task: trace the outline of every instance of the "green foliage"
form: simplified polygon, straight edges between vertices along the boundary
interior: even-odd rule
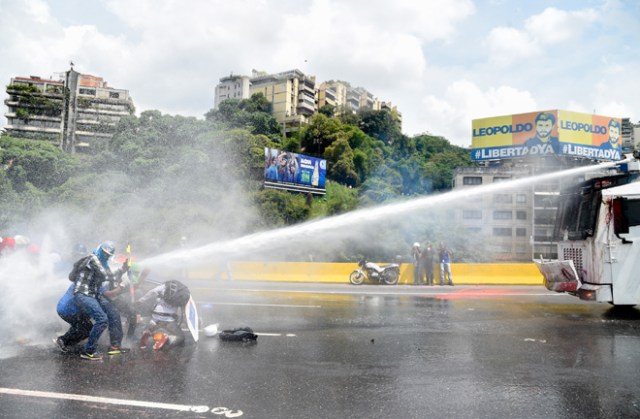
[[[283,191],[271,189],[264,189],[255,194],[254,200],[258,207],[263,221],[263,227],[270,228],[281,227],[301,222],[306,220],[309,214],[310,210],[304,195],[300,194],[293,194]]]
[[[220,124],[225,127],[230,129],[237,128],[248,129],[253,135],[261,134],[269,136],[277,136],[281,134],[281,126],[271,114],[271,103],[266,99],[262,93],[255,93],[248,99],[239,100],[235,99],[228,99],[221,102],[217,110],[210,110],[205,116],[206,120]]]
[[[166,115],[154,109],[121,119],[111,140],[94,144],[90,155],[67,155],[48,142],[0,137],[0,229],[22,222],[46,209],[57,209],[64,215],[66,226],[79,235],[89,235],[96,240],[132,238],[144,243],[159,242],[168,250],[177,243],[180,236],[197,237],[207,240],[230,238],[262,230],[283,227],[330,216],[450,189],[453,169],[472,164],[468,150],[453,146],[445,138],[423,135],[411,138],[401,134],[392,114],[385,111],[371,111],[333,117],[328,108],[312,117],[308,125],[282,139],[281,127],[269,113],[271,104],[260,93],[242,101],[226,100],[215,110],[209,111],[204,119]],[[312,252],[315,260],[356,260],[359,253],[380,260],[390,260],[399,254],[404,255],[408,243],[425,239],[447,240],[460,259],[481,260],[483,256],[473,246],[473,236],[443,218],[414,219],[386,222],[359,233],[354,225],[354,237],[316,246]],[[262,188],[265,147],[327,158],[327,194],[320,196]],[[280,255],[295,260],[309,256],[298,251]]]
[[[328,104],[323,106],[318,109],[318,113],[322,114],[328,117],[332,117],[335,116],[336,111],[336,107]]]
[[[0,139],[0,163],[5,167],[6,175],[11,181],[15,190],[24,191],[28,182],[37,188],[45,191],[65,182],[75,171],[78,165],[78,161],[75,157],[63,152],[48,142],[25,139],[14,139],[3,135]]]
[[[336,118],[330,118],[323,114],[315,114],[310,119],[309,125],[302,130],[301,146],[306,154],[320,156],[324,154],[325,149],[333,143],[337,138],[337,134],[342,128],[342,123]]]

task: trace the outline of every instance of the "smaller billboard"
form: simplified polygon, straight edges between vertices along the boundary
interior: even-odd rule
[[[544,111],[478,119],[472,120],[472,160],[494,160],[552,154],[588,158],[596,160],[620,160],[622,156],[622,146],[621,119],[561,110]]]
[[[326,160],[301,154],[279,150],[274,148],[265,148],[264,187],[301,192],[309,192],[322,195],[326,193]]]

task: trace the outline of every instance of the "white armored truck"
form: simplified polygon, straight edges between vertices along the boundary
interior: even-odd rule
[[[545,287],[550,290],[571,293],[584,300],[606,302],[618,306],[640,305],[640,153],[636,151],[633,156],[600,174],[560,193],[555,233],[558,244],[558,260],[534,260],[544,278]]]

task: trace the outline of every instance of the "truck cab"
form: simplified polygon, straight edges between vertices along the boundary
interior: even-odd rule
[[[637,158],[630,158],[603,173],[599,173],[581,183],[561,191],[554,234],[558,244],[558,260],[533,259],[544,277],[546,289],[574,294],[582,299],[610,303],[614,305],[640,305],[640,165]]]

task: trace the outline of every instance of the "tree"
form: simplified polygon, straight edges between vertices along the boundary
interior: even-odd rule
[[[402,135],[399,125],[390,112],[386,111],[377,111],[366,109],[358,113],[360,120],[359,126],[365,134],[378,139],[389,145],[397,141]]]
[[[337,134],[341,128],[341,124],[339,120],[335,118],[330,118],[322,114],[314,114],[311,118],[308,126],[303,131],[301,141],[301,146],[304,152],[313,155],[323,155],[326,148],[337,139]]]

